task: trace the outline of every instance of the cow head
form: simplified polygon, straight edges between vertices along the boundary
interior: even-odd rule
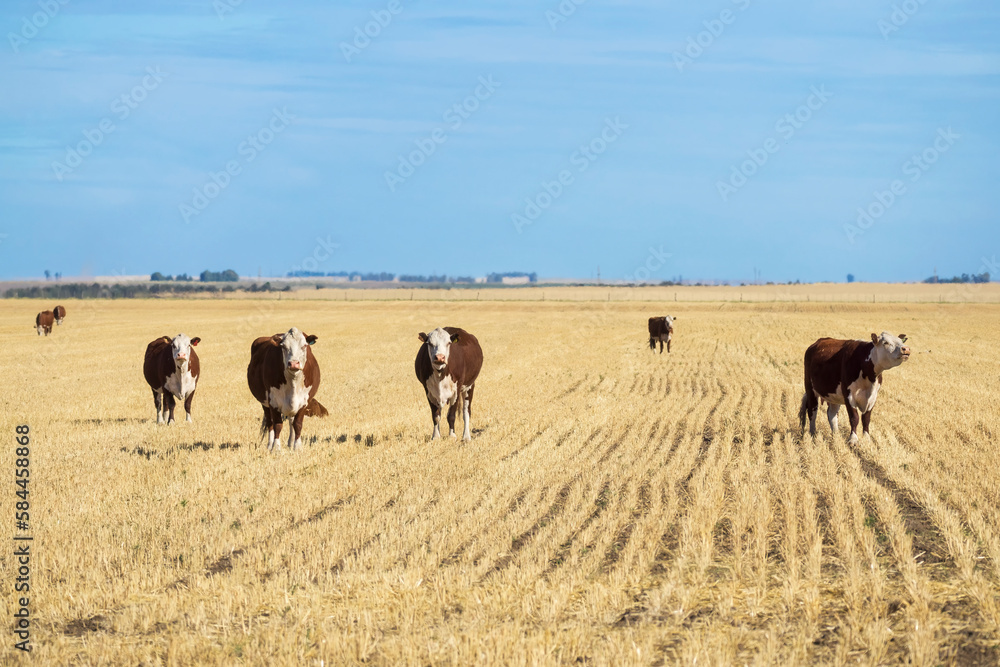
[[[439,372],[446,367],[450,356],[450,349],[451,343],[458,340],[459,334],[450,334],[444,329],[439,327],[430,332],[430,334],[422,333],[418,335],[419,340],[425,343],[432,366],[434,370]]]
[[[190,338],[182,333],[171,339],[171,349],[172,357],[176,366],[181,367],[189,361],[191,356],[191,348],[200,342],[200,337]]]
[[[293,326],[290,330],[281,336],[280,345],[282,352],[285,372],[301,373],[305,367],[308,357],[308,348],[319,338],[315,335],[306,335]]]
[[[673,333],[673,321],[678,318],[667,315],[663,318],[665,322],[668,333]]]
[[[883,331],[881,335],[871,334],[871,338],[874,345],[872,353],[875,364],[878,368],[885,369],[893,368],[900,365],[910,357],[910,348],[905,343],[908,337],[902,333],[898,337]]]

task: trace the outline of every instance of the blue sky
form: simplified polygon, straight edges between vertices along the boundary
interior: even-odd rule
[[[1000,138],[1000,6],[990,2],[840,0],[822,3],[750,0],[672,3],[621,0],[480,2],[383,0],[359,2],[244,0],[4,0],[0,16],[0,278],[37,277],[46,269],[70,276],[235,269],[242,274],[282,275],[295,268],[473,275],[512,270],[536,271],[543,277],[628,277],[751,280],[757,267],[763,280],[910,280],[975,271],[1000,253],[1000,188],[995,187]]]

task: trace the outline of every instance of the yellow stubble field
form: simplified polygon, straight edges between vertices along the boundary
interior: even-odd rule
[[[31,659],[39,664],[904,664],[995,664],[1000,658],[1000,374],[992,352],[1000,327],[1000,308],[996,304],[438,301],[177,300],[67,301],[67,323],[40,339],[30,326],[37,311],[56,305],[26,300],[0,300],[3,454],[0,577],[5,620],[0,662],[28,662],[13,646],[14,576],[14,427],[30,425]],[[800,437],[797,414],[802,392],[802,353],[819,336],[862,337],[884,330],[908,335],[914,354],[902,367],[887,372],[868,438],[848,448],[846,416],[834,436],[821,415],[817,438]],[[306,419],[303,451],[270,455],[259,439],[260,408],[248,391],[245,374],[251,339],[294,326],[320,337],[313,349],[324,373],[317,398],[331,411],[326,419]],[[479,337],[486,357],[475,395],[472,442],[430,440],[431,415],[412,367],[420,333],[440,325],[462,326]],[[198,335],[202,370],[190,423],[159,427],[141,369],[145,345],[158,335]],[[646,318],[658,314],[678,315],[672,355],[651,353],[646,343]]]

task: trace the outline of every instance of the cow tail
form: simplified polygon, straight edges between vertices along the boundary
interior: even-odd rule
[[[266,423],[266,417],[262,416],[261,420],[260,431],[260,435],[261,441],[267,436],[268,430]]]
[[[811,394],[811,380],[809,370],[809,360],[807,356],[804,365],[804,385],[805,389],[800,406],[799,415],[800,428],[804,434],[805,428],[805,424],[811,404],[810,398]]]
[[[653,336],[651,335],[649,339],[649,345],[650,349],[655,351],[655,340]]]
[[[329,415],[328,410],[323,405],[313,398],[310,399],[305,409],[305,415],[312,417],[325,417]]]

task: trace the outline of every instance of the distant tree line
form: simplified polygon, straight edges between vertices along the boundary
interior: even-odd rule
[[[950,279],[946,278],[940,278],[937,276],[932,276],[922,281],[929,284],[946,283],[986,283],[990,282],[991,278],[989,271],[984,273],[971,275],[964,272],[961,276],[954,276]]]
[[[234,271],[230,269],[220,272],[216,272],[205,270],[200,274],[199,279],[202,282],[237,282],[240,276]],[[175,277],[170,275],[165,275],[160,272],[154,272],[150,277],[150,281],[154,282],[169,281],[189,282],[194,279],[186,274],[180,274]]]
[[[179,274],[175,277],[170,275],[165,275],[159,272],[155,272],[150,276],[150,280],[155,282],[160,281],[174,281],[189,282],[193,280],[193,278],[185,273],[183,274]]]
[[[95,283],[91,284],[77,283],[16,288],[7,289],[4,293],[4,298],[40,298],[49,299],[72,298],[97,298],[112,299],[143,298],[161,295],[172,295],[229,292],[259,292],[290,291],[291,287],[287,285],[280,289],[271,286],[269,281],[260,286],[256,283],[246,286],[227,285],[220,287],[213,284],[164,283],[158,282],[153,284],[145,283],[132,283],[111,285]]]

